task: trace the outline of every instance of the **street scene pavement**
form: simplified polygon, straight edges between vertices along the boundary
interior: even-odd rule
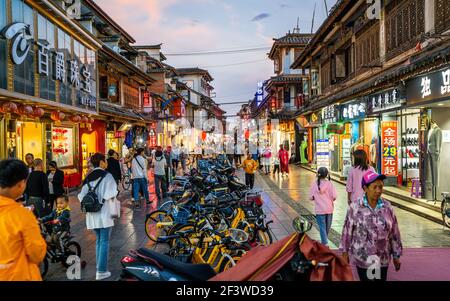
[[[395,212],[399,223],[404,250],[402,258],[402,268],[398,273],[391,267],[388,276],[388,280],[450,280],[450,231],[438,224],[404,210],[394,207]],[[271,226],[275,239],[279,240],[294,231],[292,227],[292,219],[301,214],[314,214],[314,203],[308,200],[309,187],[316,178],[315,173],[291,164],[289,177],[282,177],[275,175],[256,174],[255,189],[264,191],[264,209],[267,215],[267,220],[274,220]],[[149,205],[143,204],[140,209],[133,209],[129,203],[130,191],[122,191],[119,196],[122,206],[122,216],[117,220],[112,232],[111,239],[109,263],[113,277],[107,280],[118,280],[121,270],[120,259],[131,249],[148,247],[164,253],[164,246],[156,245],[148,239],[145,233],[144,224],[146,214],[156,208],[156,197],[154,193],[152,172],[149,172],[149,189],[154,202]],[[85,218],[74,191],[70,198],[70,204],[72,211],[72,218],[71,229],[76,241],[80,242],[82,249],[81,261],[86,261],[86,265],[81,274],[81,280],[95,280],[95,236],[93,232],[86,230]],[[338,193],[333,218],[332,230],[329,236],[329,245],[331,249],[338,249],[341,234],[347,208],[347,200],[345,188],[342,184],[334,183]],[[45,280],[49,281],[58,280],[67,280],[65,268],[58,264],[51,264]],[[317,224],[307,233],[313,239],[320,240]],[[243,180],[243,173],[240,169],[237,174]]]

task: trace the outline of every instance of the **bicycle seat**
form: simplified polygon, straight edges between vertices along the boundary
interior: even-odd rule
[[[177,273],[182,274],[187,277],[192,281],[205,281],[211,278],[217,274],[215,272],[210,265],[206,264],[195,264],[183,263],[173,258],[163,254],[158,253],[154,251],[145,248],[141,248],[137,250],[137,254],[141,254],[152,259],[156,261],[165,268],[172,270]]]

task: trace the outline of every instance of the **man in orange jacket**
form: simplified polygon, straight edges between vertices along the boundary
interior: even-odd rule
[[[42,280],[40,273],[39,264],[44,259],[47,247],[46,243],[41,234],[37,219],[31,211],[16,201],[23,193],[26,187],[26,181],[28,174],[28,168],[21,160],[9,159],[0,161],[0,281],[38,281]]]

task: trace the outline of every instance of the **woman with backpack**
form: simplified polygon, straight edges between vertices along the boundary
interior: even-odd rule
[[[96,280],[101,280],[111,277],[111,272],[108,271],[108,257],[111,231],[114,224],[114,218],[118,216],[121,208],[117,208],[118,202],[116,199],[117,191],[117,185],[115,180],[111,174],[105,171],[107,167],[107,161],[105,155],[100,153],[95,153],[90,160],[94,168],[92,172],[85,178],[82,189],[78,196],[82,206],[82,210],[86,213],[86,224],[88,230],[94,230],[96,235]]]

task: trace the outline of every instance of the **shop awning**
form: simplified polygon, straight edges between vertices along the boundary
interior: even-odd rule
[[[109,115],[115,117],[119,117],[129,119],[131,119],[135,121],[146,121],[143,117],[129,109],[119,106],[117,106],[105,101],[100,101],[100,103],[99,110],[101,114]]]

